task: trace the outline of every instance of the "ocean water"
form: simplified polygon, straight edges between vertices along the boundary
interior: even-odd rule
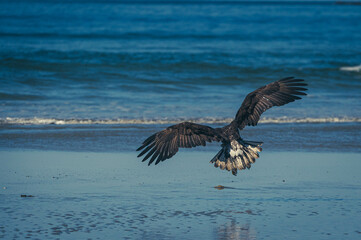
[[[209,2],[205,1],[179,2],[162,2],[142,1],[134,2],[108,1],[0,1],[0,130],[2,147],[87,150],[134,149],[147,134],[172,124],[187,120],[208,124],[223,125],[231,121],[247,93],[270,82],[289,76],[305,79],[309,85],[308,96],[301,100],[278,108],[273,108],[264,113],[261,122],[272,140],[273,132],[290,132],[294,129],[299,129],[292,140],[282,139],[292,144],[272,144],[286,151],[298,141],[308,142],[314,148],[322,142],[333,143],[323,150],[337,150],[340,145],[352,151],[359,151],[361,138],[357,133],[361,120],[361,20],[361,6],[337,5],[332,2]],[[120,144],[116,146],[108,141],[111,129],[116,130],[112,139]],[[127,135],[139,135],[126,145]],[[322,132],[314,137],[315,129]],[[256,135],[263,135],[261,128]],[[67,138],[66,144],[58,144]],[[59,137],[56,142],[48,141]],[[125,128],[129,132],[119,131]]]

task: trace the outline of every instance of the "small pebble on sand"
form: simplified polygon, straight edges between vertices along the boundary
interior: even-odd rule
[[[22,194],[21,197],[35,197],[32,195],[28,195]]]

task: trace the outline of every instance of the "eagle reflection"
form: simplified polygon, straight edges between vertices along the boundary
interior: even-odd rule
[[[216,231],[216,239],[225,240],[231,239],[250,240],[255,240],[256,238],[256,232],[251,228],[249,223],[241,225],[237,224],[234,220],[230,222],[225,224],[218,227]]]

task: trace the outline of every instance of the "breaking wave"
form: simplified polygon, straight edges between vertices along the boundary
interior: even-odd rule
[[[357,65],[359,66],[345,66],[340,68],[341,71],[358,72],[360,72],[361,70],[361,65]]]
[[[108,125],[125,124],[129,125],[136,124],[175,124],[180,122],[187,121],[196,123],[221,124],[226,124],[230,123],[234,119],[228,118],[198,118],[188,119],[184,118],[172,119],[67,119],[45,118],[12,118],[8,117],[6,118],[0,118],[0,125],[14,124],[17,125],[51,125],[49,124],[58,125],[91,125],[95,124],[102,125]],[[282,117],[278,118],[262,118],[258,123],[269,124],[301,123],[354,123],[361,122],[361,118],[355,117],[336,117],[314,118],[299,118]]]

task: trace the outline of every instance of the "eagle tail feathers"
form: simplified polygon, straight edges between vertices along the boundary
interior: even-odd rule
[[[249,169],[252,163],[256,162],[256,158],[259,158],[259,154],[262,150],[261,146],[264,142],[249,141],[243,140],[240,138],[229,143],[223,144],[221,149],[209,163],[213,163],[216,168],[218,167],[223,170],[225,169],[232,172],[233,175],[237,175],[237,170]]]

